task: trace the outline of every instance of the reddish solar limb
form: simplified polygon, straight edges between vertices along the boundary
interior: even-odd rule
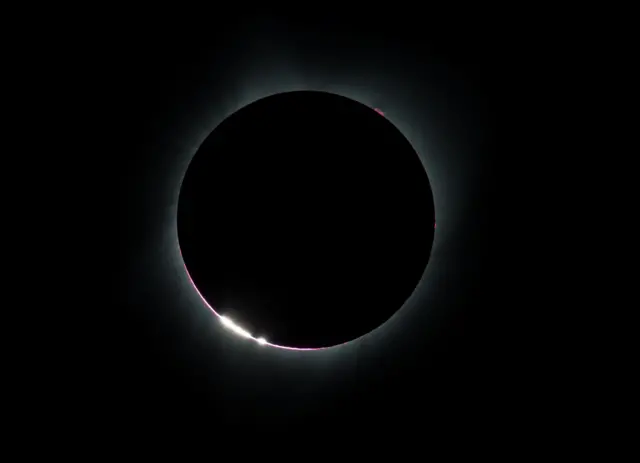
[[[384,112],[379,108],[373,108],[373,110],[382,116],[384,116]],[[433,228],[436,228],[436,224],[437,223],[433,222]]]
[[[379,114],[383,116],[384,116],[384,112],[381,109],[377,108],[373,108],[375,112],[376,111]],[[436,224],[434,221],[434,229],[436,228]]]
[[[376,111],[379,114],[383,116],[384,116],[384,112],[381,109],[377,108],[373,108],[375,112]],[[436,224],[434,221],[434,229],[436,228]]]

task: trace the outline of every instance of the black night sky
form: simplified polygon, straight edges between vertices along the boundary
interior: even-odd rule
[[[418,425],[425,417],[459,420],[491,416],[517,408],[512,373],[518,355],[508,340],[513,336],[516,305],[508,281],[517,275],[504,265],[504,255],[516,253],[496,204],[504,201],[500,160],[506,151],[503,103],[514,95],[505,89],[510,61],[499,46],[502,40],[479,28],[450,31],[423,26],[373,28],[362,22],[252,18],[230,20],[206,33],[171,34],[157,27],[133,38],[111,58],[113,94],[121,115],[109,131],[121,148],[110,155],[118,163],[118,273],[108,314],[112,335],[101,370],[105,416],[116,414],[136,422],[173,426],[177,423],[299,427],[353,426],[386,429]],[[207,303],[257,337],[288,347],[334,347],[318,350],[286,350],[242,337],[223,325]]]

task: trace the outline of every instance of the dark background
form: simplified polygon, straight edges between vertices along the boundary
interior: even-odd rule
[[[311,426],[342,425],[388,429],[427,418],[442,423],[519,419],[536,398],[527,393],[533,382],[523,372],[522,338],[527,330],[527,302],[516,288],[521,279],[512,264],[525,244],[514,238],[510,212],[520,206],[504,191],[515,175],[511,158],[521,148],[515,143],[513,102],[522,90],[514,80],[513,47],[506,32],[470,25],[447,27],[432,20],[380,24],[373,20],[289,20],[257,17],[230,20],[204,31],[178,33],[154,27],[142,35],[135,34],[108,57],[111,103],[119,112],[110,129],[118,148],[107,163],[117,167],[118,270],[103,322],[112,329],[108,348],[100,347],[99,377],[100,416],[122,415],[132,422],[172,425],[184,422],[221,424]],[[176,182],[197,146],[226,111],[262,96],[262,89],[289,91],[301,82],[307,86],[341,84],[346,96],[383,109],[411,139],[419,141],[432,183],[438,225],[429,269],[413,303],[372,336],[331,350],[307,353],[266,349],[227,333],[214,319],[188,284],[179,257],[175,230]]]

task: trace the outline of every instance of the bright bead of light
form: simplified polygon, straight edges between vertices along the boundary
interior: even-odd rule
[[[230,319],[228,317],[222,316],[221,318],[221,322],[227,327],[235,333],[247,338],[252,338],[252,335],[247,331],[237,325]]]

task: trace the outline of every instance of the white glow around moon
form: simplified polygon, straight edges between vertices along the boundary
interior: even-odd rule
[[[340,67],[341,71],[322,69],[310,72],[296,64],[294,51],[286,37],[282,43],[274,33],[243,44],[243,57],[234,60],[229,72],[235,78],[220,101],[204,101],[204,105],[210,109],[201,114],[196,132],[188,137],[189,155],[182,167],[185,173],[191,159],[201,144],[220,123],[237,111],[257,101],[277,94],[298,91],[320,91],[348,98],[367,106],[393,123],[416,150],[426,171],[428,147],[423,138],[425,123],[411,109],[415,100],[415,89],[407,85],[403,74],[395,75],[392,70],[402,68],[386,65],[383,73],[361,68],[356,72]],[[257,338],[220,313],[207,302],[194,283],[183,260],[183,264],[191,284],[200,298],[212,313],[217,316],[229,331],[266,346],[293,351],[319,351],[335,347],[306,348],[277,345],[269,342],[263,338]],[[444,196],[437,193],[444,187],[436,181],[443,176],[430,175],[430,184],[435,196]],[[432,160],[429,172],[437,172],[438,164]],[[176,199],[179,195],[181,182],[177,186]],[[420,90],[425,91],[422,84]]]

